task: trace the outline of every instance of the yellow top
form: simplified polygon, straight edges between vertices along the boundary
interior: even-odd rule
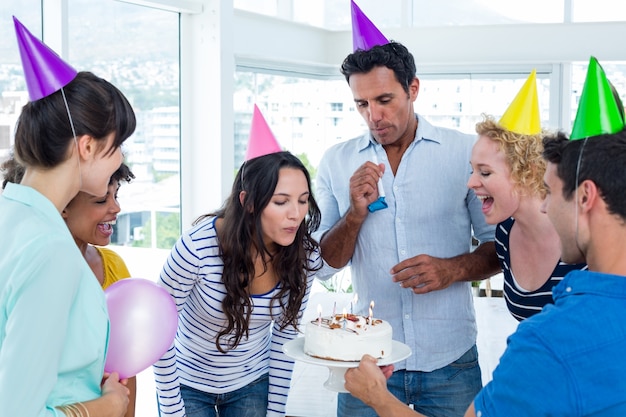
[[[114,283],[122,279],[130,277],[130,273],[123,259],[114,251],[107,248],[94,246],[102,258],[104,270],[104,278],[102,288],[105,289]]]

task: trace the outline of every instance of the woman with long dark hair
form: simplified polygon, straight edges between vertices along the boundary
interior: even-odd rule
[[[246,161],[236,176],[230,196],[219,211],[199,217],[192,229],[183,234],[174,247],[162,270],[160,282],[175,298],[179,312],[179,325],[174,345],[155,366],[155,370],[161,415],[213,416],[228,417],[284,415],[293,362],[282,353],[282,345],[297,336],[299,322],[306,305],[314,273],[322,267],[318,244],[310,235],[320,224],[320,212],[312,194],[309,173],[299,159],[288,152],[275,152]]]

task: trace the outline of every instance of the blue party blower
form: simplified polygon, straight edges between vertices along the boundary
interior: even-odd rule
[[[388,207],[388,205],[385,201],[385,194],[382,182],[382,177],[378,179],[377,187],[379,196],[377,200],[373,202],[368,205],[368,210],[372,213],[379,210],[384,209]],[[378,164],[378,159],[374,151],[374,155],[373,162]]]
[[[384,189],[383,188],[382,183],[382,179],[381,177],[378,181],[378,190],[379,196],[377,200],[369,204],[368,207],[369,212],[374,212],[388,207],[388,205],[385,201]]]

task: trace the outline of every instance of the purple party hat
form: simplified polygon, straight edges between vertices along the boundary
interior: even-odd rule
[[[388,40],[364,13],[360,9],[353,0],[351,0],[351,13],[352,23],[353,45],[353,51],[356,51],[357,49],[368,50],[377,45],[384,45],[390,42]]]
[[[54,51],[38,39],[13,15],[16,34],[25,78],[31,101],[35,101],[51,94],[59,90],[75,78],[77,71],[68,64],[63,61]]]

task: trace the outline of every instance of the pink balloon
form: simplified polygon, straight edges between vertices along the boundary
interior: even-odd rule
[[[155,363],[170,347],[176,333],[178,316],[176,305],[173,298],[166,290],[150,280],[139,278],[127,278],[113,284],[104,291],[110,319],[110,333],[108,351],[105,363],[105,372],[118,372],[121,378],[128,378],[134,376]]]

